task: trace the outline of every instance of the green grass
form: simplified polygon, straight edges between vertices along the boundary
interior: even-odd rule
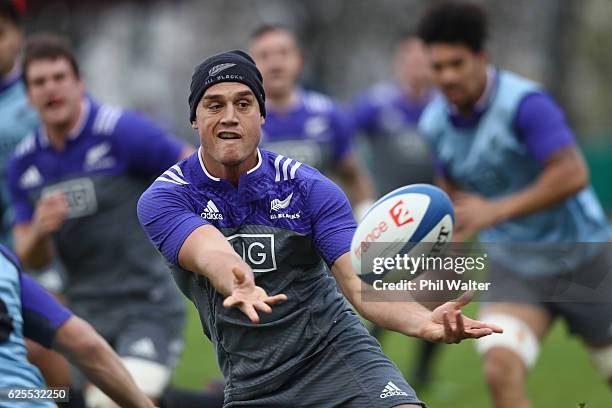
[[[558,321],[545,341],[538,363],[529,376],[528,381],[528,392],[534,407],[577,408],[584,402],[584,408],[612,407],[612,393],[590,363],[587,352],[576,338],[568,336],[564,324]],[[430,407],[441,408],[478,408],[490,406],[490,402],[484,379],[481,372],[481,364],[472,342],[466,341],[456,345],[443,346],[436,362],[433,380],[429,388],[419,393],[420,398],[427,402]],[[220,376],[211,344],[204,335],[194,308],[190,305],[190,316],[186,334],[186,346],[184,354],[176,370],[174,381],[176,385],[192,388],[200,388],[209,380]],[[402,370],[407,378],[411,377],[408,372],[415,355],[414,351],[418,341],[388,331],[384,336],[382,342],[384,351]],[[470,304],[466,312],[473,316],[475,306]]]

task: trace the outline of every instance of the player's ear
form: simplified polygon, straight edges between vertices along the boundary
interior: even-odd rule
[[[197,123],[195,120],[191,122],[191,126],[193,130],[194,129],[197,130],[198,128]]]
[[[263,126],[261,125],[265,124],[265,118],[264,116],[260,116],[260,125]]]

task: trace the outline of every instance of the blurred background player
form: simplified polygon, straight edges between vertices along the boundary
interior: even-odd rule
[[[28,41],[23,58],[23,73],[29,101],[38,111],[42,125],[18,146],[9,168],[10,188],[16,215],[14,231],[16,252],[26,266],[42,267],[57,255],[68,272],[66,296],[71,308],[95,327],[115,349],[141,389],[158,402],[170,379],[174,365],[181,352],[184,315],[184,304],[158,253],[153,250],[139,227],[135,212],[137,199],[150,180],[194,149],[166,134],[141,115],[98,103],[86,93],[74,55],[62,39],[51,35],[40,35]],[[88,405],[105,406],[111,402],[97,388],[89,387],[83,392]]]
[[[8,246],[12,246],[11,230],[12,226],[12,211],[8,208],[10,203],[6,178],[6,169],[9,160],[17,144],[38,125],[36,112],[28,104],[24,85],[22,81],[18,57],[23,38],[23,34],[21,22],[21,11],[17,8],[15,0],[0,0],[0,209],[1,213],[0,234],[0,243]]]
[[[418,132],[417,127],[420,116],[428,102],[432,99],[434,93],[429,60],[422,40],[415,35],[405,36],[397,45],[393,60],[393,79],[378,83],[356,98],[351,109],[352,118],[358,130],[365,138],[372,175],[378,195],[382,196],[402,186],[417,183],[433,183],[432,161],[426,143]],[[437,344],[429,342],[422,342],[415,367],[408,370],[412,377],[411,384],[417,389],[423,387],[429,380],[431,363]],[[382,333],[379,327],[373,326],[371,332],[380,342]]]
[[[25,338],[27,337],[47,348],[53,348],[60,352],[83,372],[89,380],[110,395],[116,403],[123,407],[143,408],[153,406],[150,400],[140,391],[116,354],[102,337],[86,322],[73,314],[58,302],[29,276],[21,272],[16,257],[5,248],[0,245],[0,390],[32,388],[37,389],[45,388],[45,384],[38,369],[29,363],[26,357]],[[55,407],[55,403],[42,401],[25,401],[0,397],[0,407],[47,408]]]
[[[539,347],[555,316],[563,316],[572,332],[584,340],[601,375],[612,385],[612,308],[609,302],[611,261],[603,244],[609,240],[604,213],[589,184],[588,172],[572,131],[567,124],[562,110],[539,85],[516,74],[490,66],[484,46],[487,35],[486,15],[480,7],[469,3],[449,2],[432,6],[420,22],[419,34],[428,46],[433,70],[433,77],[443,94],[429,105],[421,117],[420,129],[431,144],[440,170],[436,177],[437,183],[450,193],[455,206],[457,240],[465,239],[477,233],[482,242],[499,244],[488,246],[492,287],[485,299],[497,302],[481,304],[480,317],[504,327],[504,335],[478,342],[478,350],[483,354],[485,375],[496,407],[531,407],[525,388],[525,376],[537,359]],[[562,278],[595,283],[594,299],[586,299],[578,287],[551,298]]]
[[[251,36],[250,51],[263,75],[268,115],[263,126],[262,146],[297,161],[309,164],[328,176],[338,176],[351,200],[357,220],[361,217],[373,202],[374,194],[371,180],[359,163],[352,146],[352,130],[347,116],[331,98],[316,92],[303,89],[298,83],[304,62],[303,56],[294,33],[284,27],[275,25],[265,25],[256,30]]]
[[[372,173],[378,195],[381,196],[399,187],[416,183],[429,183],[433,181],[432,163],[427,145],[416,129],[422,111],[434,94],[429,61],[423,42],[418,37],[410,35],[402,39],[396,47],[393,62],[393,79],[378,83],[356,98],[351,111],[353,120],[359,132],[365,136],[371,161]]]
[[[13,213],[10,201],[6,175],[9,159],[18,143],[38,125],[37,112],[28,104],[24,82],[22,81],[19,54],[23,40],[22,15],[25,2],[19,2],[11,0],[0,0],[0,214],[0,243],[12,247],[13,243],[12,235]],[[47,350],[33,342],[26,341],[30,360],[40,368],[48,384],[52,386],[66,384],[67,379],[68,366],[65,360],[51,350]],[[56,295],[62,291],[62,272],[60,264],[55,262],[41,270],[29,271],[39,283]]]

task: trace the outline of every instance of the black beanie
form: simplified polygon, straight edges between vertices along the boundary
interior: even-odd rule
[[[261,116],[266,117],[265,100],[265,95],[263,87],[263,79],[261,74],[255,64],[254,60],[245,52],[238,50],[233,50],[209,57],[196,67],[192,76],[190,90],[190,94],[188,99],[190,110],[190,123],[194,121],[196,116],[196,108],[201,99],[208,88],[218,83],[225,82],[238,82],[247,85],[252,91],[258,102]]]

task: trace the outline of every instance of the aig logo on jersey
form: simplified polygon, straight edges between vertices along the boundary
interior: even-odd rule
[[[66,218],[71,219],[90,215],[96,213],[98,206],[94,185],[91,179],[87,178],[79,178],[55,184],[47,187],[42,190],[41,195],[43,198],[57,192],[63,192],[68,202],[68,212]]]
[[[206,207],[201,214],[201,217],[208,220],[222,220],[224,219],[223,215],[215,204],[212,200],[209,200]]]
[[[269,272],[277,269],[274,247],[274,235],[270,234],[237,234],[225,237],[234,249],[253,270],[255,272]]]

